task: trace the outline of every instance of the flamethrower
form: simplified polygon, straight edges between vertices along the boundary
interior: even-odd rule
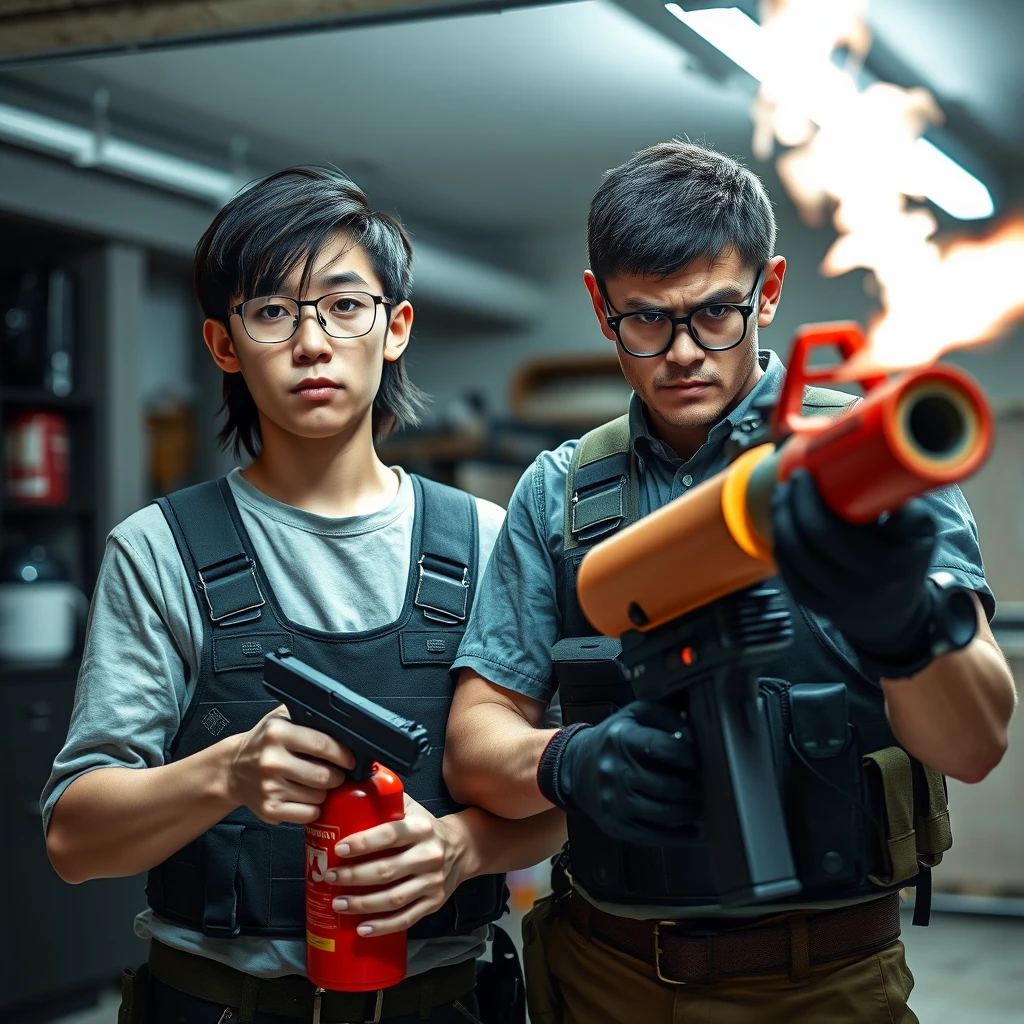
[[[721,903],[734,905],[779,898],[799,891],[773,771],[765,725],[757,707],[758,667],[774,660],[793,638],[788,606],[781,592],[763,582],[778,572],[772,558],[771,503],[773,488],[802,466],[810,472],[825,504],[849,522],[868,522],[931,489],[965,479],[983,463],[992,443],[991,411],[980,388],[961,371],[935,365],[887,379],[870,370],[857,378],[849,371],[868,343],[857,324],[839,323],[805,327],[796,339],[791,362],[774,414],[760,429],[736,433],[741,453],[720,473],[597,546],[582,560],[577,581],[580,605],[592,625],[605,635],[622,637],[620,662],[638,699],[685,700],[704,768],[707,827]],[[800,416],[805,384],[829,384],[839,380],[858,380],[866,391],[865,398],[834,418]],[[805,365],[813,349],[836,345],[844,361],[829,370],[810,371]]]

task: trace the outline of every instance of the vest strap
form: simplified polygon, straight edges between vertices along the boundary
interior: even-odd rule
[[[184,543],[191,560],[197,587],[204,597],[210,621],[219,626],[225,627],[259,619],[266,601],[258,585],[254,565],[248,556],[229,512],[225,491],[229,486],[226,479],[201,483],[156,501]]]
[[[589,431],[581,438],[574,452],[566,478],[564,539],[564,548],[566,552],[630,523],[638,519],[638,484],[635,463],[630,451],[629,424],[628,414]]]
[[[413,477],[422,516],[422,553],[418,561],[419,580],[413,602],[422,612],[425,618],[445,624],[456,624],[466,620],[472,583],[470,570],[475,563],[474,553],[477,545],[477,524],[473,500],[470,495],[437,484],[425,478]]]

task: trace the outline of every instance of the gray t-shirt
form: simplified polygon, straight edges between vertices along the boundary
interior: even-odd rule
[[[60,795],[75,778],[94,769],[109,766],[147,768],[167,763],[170,747],[195,688],[205,620],[163,514],[156,505],[148,505],[110,532],[92,604],[86,643],[68,736],[40,799],[45,830]],[[402,611],[410,564],[415,495],[410,478],[398,468],[399,490],[387,507],[369,514],[340,518],[323,517],[274,500],[250,485],[236,469],[227,477],[244,525],[286,617],[304,626],[334,632],[366,631],[394,622]],[[301,939],[246,937],[215,939],[159,919],[147,908],[135,920],[136,935],[217,960],[261,978],[305,973],[305,942]],[[481,955],[485,948],[487,927],[466,936],[409,941],[409,975]],[[487,561],[505,513],[500,507],[478,498],[480,570]]]

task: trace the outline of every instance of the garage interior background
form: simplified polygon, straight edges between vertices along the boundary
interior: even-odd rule
[[[294,163],[331,161],[350,173],[380,206],[398,210],[416,245],[414,341],[407,357],[413,379],[434,397],[423,429],[389,441],[387,458],[502,502],[535,453],[620,412],[627,398],[611,348],[598,333],[583,285],[585,208],[604,171],[651,142],[684,135],[737,155],[763,177],[777,208],[780,250],[791,262],[779,317],[761,339],[785,358],[796,326],[811,321],[874,317],[878,290],[867,270],[824,278],[818,268],[836,237],[828,218],[817,228],[803,223],[774,166],[751,152],[756,80],[653,0],[494,7],[350,2],[347,24],[327,23],[331,2],[296,5],[318,22],[253,31],[271,4],[197,1],[175,6],[199,20],[167,23],[135,52],[124,53],[118,40],[158,29],[124,22],[126,4],[94,3],[96,20],[75,37],[69,4],[0,4],[0,261],[3,309],[49,301],[40,345],[70,346],[68,382],[48,389],[0,364],[0,417],[7,432],[32,411],[56,414],[70,431],[70,491],[60,504],[25,506],[9,494],[0,500],[3,545],[43,544],[70,568],[71,584],[89,594],[107,530],[157,494],[223,472],[233,464],[213,443],[221,382],[203,347],[189,278],[191,250],[221,200],[246,180]],[[0,1017],[42,1021],[89,998],[127,962],[142,959],[128,924],[142,897],[140,880],[98,882],[71,889],[56,878],[45,859],[35,802],[66,729],[77,665],[74,655],[57,663],[0,662],[0,764],[10,784],[0,799],[6,842],[0,855]],[[1024,77],[1018,67],[1024,9],[1013,0],[877,0],[869,9],[869,75],[932,92],[946,121],[928,137],[986,184],[994,214],[962,220],[929,203],[943,238],[983,238],[1024,208]],[[987,467],[964,487],[979,524],[988,574],[1001,605],[996,626],[1021,682],[1024,672],[1024,329],[1012,323],[997,342],[946,357],[973,372],[993,401],[998,417],[998,445]],[[1012,745],[1004,763],[978,788],[949,784],[957,844],[935,874],[940,908],[1024,916],[1024,747]],[[988,303],[985,281],[965,283],[949,304]],[[131,144],[135,162],[103,157],[103,139]],[[868,130],[857,145],[885,160],[884,146]],[[943,308],[921,308],[922,331],[942,321]],[[200,34],[187,45],[162,45],[175,34]],[[75,145],[98,143],[92,154],[68,159]],[[55,300],[63,280],[72,285],[69,304]],[[1020,951],[1024,926],[1012,933]]]

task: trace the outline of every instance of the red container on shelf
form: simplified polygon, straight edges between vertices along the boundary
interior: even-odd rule
[[[20,504],[59,505],[67,503],[69,490],[68,473],[68,425],[65,417],[52,412],[29,410],[20,414],[9,423],[5,432],[5,492],[7,497]]]
[[[365,918],[360,915],[337,914],[331,901],[347,891],[324,881],[328,869],[359,863],[359,858],[339,858],[335,851],[336,844],[346,837],[388,821],[404,818],[404,788],[400,779],[388,769],[374,763],[369,778],[351,779],[328,793],[317,822],[306,826],[306,891],[307,975],[314,984],[326,990],[369,991],[390,987],[405,978],[407,967],[407,935],[405,931],[379,936],[359,936],[355,930]],[[373,892],[377,887],[353,887],[352,892]]]

